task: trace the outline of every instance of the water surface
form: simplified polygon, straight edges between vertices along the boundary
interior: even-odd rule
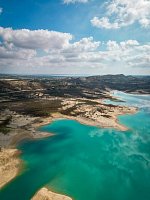
[[[126,101],[120,104],[131,105],[136,105],[140,110],[136,115],[125,115],[119,117],[120,123],[124,124],[129,127],[128,131],[123,132],[112,129],[100,128],[84,125],[72,120],[57,120],[52,123],[40,128],[41,130],[55,133],[55,136],[34,141],[27,141],[20,144],[18,148],[22,151],[21,159],[24,161],[26,167],[23,173],[0,191],[0,200],[29,200],[37,190],[46,185],[53,191],[64,194],[66,194],[76,200],[150,200],[150,113],[150,96],[144,96],[130,95],[117,92],[118,97]],[[105,102],[109,104],[113,102]]]

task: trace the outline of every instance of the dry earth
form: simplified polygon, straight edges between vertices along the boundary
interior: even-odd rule
[[[64,195],[59,194],[49,191],[47,188],[43,188],[39,190],[34,196],[31,200],[72,200],[71,198]]]

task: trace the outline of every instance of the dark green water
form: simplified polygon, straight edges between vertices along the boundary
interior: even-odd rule
[[[140,109],[138,113],[134,115],[128,115],[119,117],[120,122],[128,126],[130,129],[125,132],[117,131],[113,129],[103,129],[87,126],[71,120],[58,120],[46,126],[41,127],[41,131],[47,131],[55,133],[55,136],[35,141],[27,141],[20,144],[18,148],[22,151],[21,157],[25,163],[25,171],[0,191],[0,200],[29,200],[37,190],[46,185],[53,191],[68,195],[75,200],[150,200],[150,126],[149,97],[143,100],[140,97],[127,95],[128,99],[126,103],[130,104],[133,100]],[[122,96],[125,94],[119,94]]]

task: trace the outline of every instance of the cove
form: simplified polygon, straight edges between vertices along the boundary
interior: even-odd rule
[[[51,137],[38,140],[22,142],[18,147],[22,152],[21,157],[25,164],[25,170],[11,182],[0,191],[0,200],[30,200],[37,190],[46,185],[48,187],[53,191],[70,196],[75,200],[150,200],[150,194],[149,190],[150,186],[150,108],[150,96],[145,97],[136,95],[130,95],[122,93],[117,93],[118,97],[125,101],[123,104],[128,105],[135,105],[139,108],[139,112],[134,115],[129,115],[119,116],[119,122],[129,127],[129,130],[124,132],[118,131],[114,129],[100,128],[84,125],[72,120],[57,120],[52,123],[42,127],[40,127],[40,130],[54,133],[55,135]]]

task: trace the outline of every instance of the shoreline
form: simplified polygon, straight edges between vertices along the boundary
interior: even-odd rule
[[[20,142],[26,139],[31,140],[39,139],[47,137],[50,137],[54,135],[53,133],[43,132],[39,131],[38,128],[47,124],[51,123],[56,120],[61,119],[75,120],[82,124],[99,127],[102,128],[114,128],[121,131],[125,131],[129,128],[121,124],[119,124],[118,117],[118,116],[126,114],[134,114],[137,112],[137,108],[131,107],[121,107],[117,106],[118,112],[114,112],[111,119],[106,117],[96,117],[97,121],[83,117],[79,116],[72,116],[61,114],[60,112],[54,113],[49,117],[43,118],[39,118],[38,121],[34,121],[34,120],[30,122],[31,127],[26,130],[17,128],[18,132],[22,130],[21,134],[16,133],[13,137],[9,148],[2,150],[2,153],[6,153],[7,154],[2,156],[5,160],[5,155],[7,159],[9,163],[5,163],[7,167],[9,164],[9,166],[13,164],[13,169],[8,171],[8,170],[5,171],[1,166],[0,171],[0,177],[2,177],[1,174],[4,174],[4,178],[1,179],[4,180],[0,182],[0,188],[4,187],[7,184],[15,178],[22,170],[22,162],[19,156],[20,153],[18,149],[16,149],[16,145]],[[38,197],[40,194],[41,196],[41,192],[47,196],[56,194],[50,191],[46,188],[42,188],[36,193]],[[61,197],[63,197],[62,200],[64,199],[64,196],[66,200],[70,200],[72,199],[68,197],[57,194],[59,200],[61,200]],[[31,200],[41,200],[35,196],[36,197]],[[11,153],[9,155],[9,152],[15,152],[15,154]],[[123,108],[120,112],[119,108]],[[0,156],[1,156],[1,152],[0,151]],[[42,192],[45,191],[44,193]]]
[[[14,179],[21,174],[24,165],[22,160],[19,157],[19,156],[21,152],[17,149],[1,149],[0,154],[0,178],[1,176],[0,183],[0,190],[3,188],[10,182]],[[41,189],[37,191],[31,199],[32,200],[43,200],[45,199],[50,200],[54,199],[55,200],[72,200],[71,198],[65,195],[64,195],[50,191],[48,188],[44,187],[41,188]]]
[[[23,162],[19,157],[19,156],[21,152],[17,149],[1,149],[0,154],[0,178],[1,176],[0,183],[0,189],[4,187],[10,182],[17,176],[22,172],[23,168]]]
[[[47,188],[46,187],[42,187],[41,189],[37,191],[33,197],[32,196],[31,200],[72,200],[72,198],[68,197],[68,196],[56,193],[51,191]]]

